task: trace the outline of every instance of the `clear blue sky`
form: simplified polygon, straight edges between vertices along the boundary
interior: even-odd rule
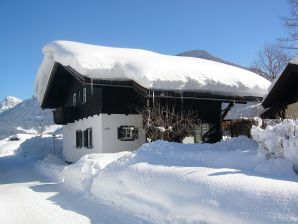
[[[0,0],[0,100],[9,94],[24,99],[31,97],[34,93],[34,81],[37,70],[42,59],[41,49],[48,42],[55,40],[69,40],[110,46],[140,48],[167,54],[176,54],[184,51],[196,49],[203,49],[226,60],[246,66],[250,65],[253,60],[258,49],[262,47],[265,42],[271,42],[280,37],[284,37],[287,33],[282,24],[281,17],[290,15],[288,0],[146,0],[31,0]]]

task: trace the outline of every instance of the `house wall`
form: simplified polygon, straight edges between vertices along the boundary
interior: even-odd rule
[[[142,115],[132,115],[116,114],[110,115],[106,114],[102,114],[102,141],[103,145],[102,150],[103,153],[112,153],[122,151],[130,151],[135,150],[145,143],[145,133],[143,127]],[[138,139],[131,141],[120,141],[118,138],[118,126],[133,126],[138,128]]]
[[[65,161],[70,162],[75,162],[79,159],[84,155],[92,153],[111,153],[123,151],[131,151],[136,149],[145,143],[145,134],[142,127],[143,126],[142,117],[141,115],[135,115],[113,114],[109,115],[105,114],[94,115],[94,116],[78,120],[73,123],[69,123],[63,127],[63,154]],[[83,131],[88,128],[92,128],[93,149],[83,147],[81,148],[76,148],[76,131],[81,130]],[[137,140],[133,141],[120,141],[118,138],[118,127],[127,125],[128,126],[133,126],[139,129],[139,135]]]
[[[101,153],[102,151],[102,119],[101,115],[94,115],[94,116],[82,119],[74,122],[63,126],[63,154],[65,161],[70,162],[74,162],[76,161],[84,155],[92,153]],[[93,142],[93,148],[89,149],[84,147],[80,148],[76,148],[76,132],[77,130],[81,130],[83,131],[88,128],[92,128]]]

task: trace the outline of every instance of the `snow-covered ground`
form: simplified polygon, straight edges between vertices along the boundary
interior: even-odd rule
[[[243,137],[235,138],[215,144],[180,144],[161,141],[145,144],[135,152],[124,152],[112,154],[92,154],[84,156],[76,163],[68,165],[58,158],[51,155],[46,156],[53,148],[53,139],[46,135],[42,137],[33,137],[26,139],[15,152],[15,156],[0,157],[0,223],[7,223],[238,223],[298,223],[298,177],[293,170],[293,162],[287,159],[274,159],[266,160],[263,154],[258,153],[258,144],[253,140]],[[2,152],[7,148],[13,147],[16,143],[2,140],[0,147]],[[56,155],[61,149],[61,140],[56,139]]]
[[[129,224],[134,223],[147,223],[147,222],[131,213],[128,213],[114,206],[110,206],[101,202],[100,200],[95,200],[80,193],[74,191],[70,189],[65,185],[47,178],[40,173],[35,167],[36,162],[52,150],[52,142],[50,136],[39,137],[31,135],[25,136],[23,135],[20,141],[9,141],[6,139],[0,141],[0,154],[5,153],[13,148],[16,149],[14,156],[6,156],[0,157],[0,224],[90,224],[125,223]],[[59,150],[59,140],[57,140],[57,150]],[[39,153],[36,153],[38,149]]]

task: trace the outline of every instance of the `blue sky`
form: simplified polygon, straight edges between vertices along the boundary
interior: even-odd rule
[[[272,42],[277,38],[286,36],[287,32],[283,26],[281,17],[291,14],[287,0],[149,0],[87,0],[83,1],[77,0],[0,0],[0,67],[0,100],[9,94],[24,99],[31,97],[34,93],[34,81],[37,70],[42,59],[41,49],[47,43],[54,40],[69,40],[118,47],[128,47],[145,49],[167,54],[177,54],[184,51],[196,49],[203,49],[223,59],[246,66],[250,65],[254,59],[256,52],[267,42]]]

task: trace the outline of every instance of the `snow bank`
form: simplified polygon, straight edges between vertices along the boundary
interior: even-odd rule
[[[38,71],[36,79],[36,92],[39,102],[42,101],[46,88],[54,63],[58,62],[66,66],[70,66],[82,75],[93,79],[126,80],[133,80],[142,86],[149,89],[183,90],[200,91],[210,92],[227,95],[256,96],[264,96],[267,92],[270,82],[256,74],[246,70],[232,66],[204,59],[187,57],[164,55],[144,50],[106,47],[67,41],[57,41],[47,44],[43,49],[44,59]]]
[[[240,137],[215,144],[180,144],[161,141],[145,144],[135,152],[126,152],[114,154],[93,154],[82,157],[77,163],[65,167],[60,161],[54,161],[49,157],[38,164],[45,174],[51,173],[71,187],[97,197],[112,205],[121,207],[154,223],[293,223],[298,222],[298,190],[297,177],[290,166],[284,163],[275,163],[258,156],[258,144],[254,141],[245,137]],[[56,172],[48,171],[47,167],[56,168]],[[279,172],[271,169],[275,167]]]
[[[43,136],[35,136],[28,139],[22,143],[16,151],[16,154],[24,157],[28,157],[28,156],[32,157],[36,157],[43,158],[47,155],[51,153],[54,153],[54,140],[51,135],[45,135]],[[62,140],[61,136],[56,136],[59,137],[55,139],[55,154],[57,154],[57,156],[61,156],[62,150]]]
[[[258,127],[253,127],[251,132],[253,137],[259,144],[259,151],[260,155],[264,155],[267,158],[279,158],[286,159],[290,161],[295,164],[298,164],[298,121],[289,119],[275,125],[268,125],[265,130]]]
[[[16,134],[0,140],[0,157],[12,155],[14,155],[19,148],[22,143],[27,140],[33,137],[34,137],[34,135],[26,134]]]

